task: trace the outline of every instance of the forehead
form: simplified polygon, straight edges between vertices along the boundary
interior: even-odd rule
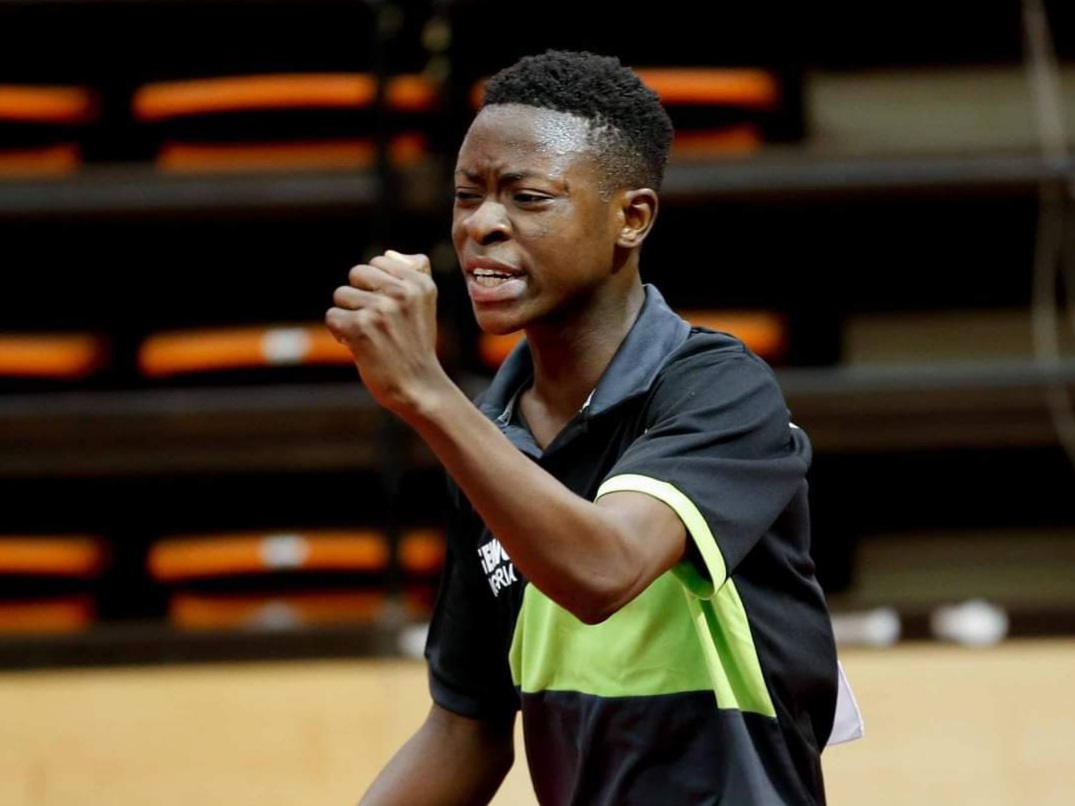
[[[488,106],[482,109],[473,121],[461,146],[457,161],[457,170],[477,173],[533,172],[557,175],[592,164],[591,130],[589,122],[583,118],[566,113],[514,104]]]

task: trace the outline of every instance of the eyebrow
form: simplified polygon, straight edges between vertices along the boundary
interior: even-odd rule
[[[500,182],[515,182],[533,178],[543,179],[547,180],[550,178],[536,171],[509,171],[501,175]],[[477,183],[481,180],[482,176],[480,172],[464,169],[460,169],[455,172],[457,176],[461,175],[469,181]]]

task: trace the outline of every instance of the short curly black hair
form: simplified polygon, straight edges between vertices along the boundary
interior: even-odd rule
[[[526,56],[492,76],[484,86],[483,105],[520,104],[577,115],[590,121],[597,153],[610,182],[619,187],[647,187],[659,189],[674,134],[671,121],[657,94],[645,85],[636,73],[615,57],[586,52],[549,49],[539,55]]]

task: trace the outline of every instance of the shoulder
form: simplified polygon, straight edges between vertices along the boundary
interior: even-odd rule
[[[715,427],[719,424],[742,424],[769,421],[774,427],[790,423],[790,413],[777,377],[770,365],[732,334],[692,328],[687,340],[669,357],[656,378],[645,405],[644,420],[648,426],[671,417],[680,420],[687,418],[700,426]]]
[[[719,441],[729,449],[732,444],[741,445],[750,456],[785,455],[790,449],[809,463],[810,452],[807,434],[792,423],[791,414],[777,376],[771,366],[732,334],[693,328],[686,342],[670,356],[651,389],[640,420],[645,433],[672,434],[707,434],[706,444]]]
[[[770,365],[733,334],[693,326],[684,344],[671,354],[657,377],[664,385],[686,382],[714,381],[718,379],[723,383],[746,382],[779,388],[778,380]]]

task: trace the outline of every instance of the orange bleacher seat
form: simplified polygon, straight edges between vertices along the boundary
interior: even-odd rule
[[[0,535],[0,576],[8,581],[0,584],[0,633],[54,633],[78,631],[91,625],[96,616],[96,600],[88,589],[99,577],[108,564],[108,551],[105,543],[97,537],[85,535]]]
[[[86,126],[98,120],[100,107],[96,92],[89,88],[76,86],[0,84],[0,177],[11,178],[64,175],[77,170],[82,162],[82,147],[79,139]]]
[[[521,330],[513,333],[503,335],[491,334],[483,332],[478,335],[478,355],[481,362],[487,369],[495,369],[500,366],[514,347],[525,336]]]
[[[158,581],[170,583],[206,578],[285,571],[341,571],[374,574],[386,572],[390,558],[389,546],[383,534],[370,530],[315,530],[296,533],[231,533],[215,535],[177,537],[160,541],[151,549],[148,560],[151,576]]]
[[[766,110],[775,109],[780,101],[779,84],[772,71],[754,68],[708,67],[641,67],[636,71],[644,83],[659,95],[665,106],[710,105]]]
[[[347,347],[336,341],[323,322],[315,323],[281,323],[170,331],[152,334],[144,339],[138,349],[137,361],[140,373],[147,378],[161,378],[208,373],[295,367],[353,367],[353,357]],[[437,350],[443,357],[448,334],[439,329]]]
[[[282,627],[372,622],[381,617],[389,606],[388,577],[392,554],[386,534],[372,530],[317,530],[272,534],[255,532],[173,537],[159,541],[151,549],[147,560],[149,576],[169,590],[168,618],[179,627],[195,629],[224,629],[250,627]],[[401,605],[410,618],[428,618],[431,613],[445,557],[444,532],[432,527],[405,530],[398,545]],[[325,576],[343,573],[342,583],[325,582]],[[321,577],[313,588],[303,578]],[[368,583],[354,582],[358,577],[370,579]]]
[[[372,140],[331,140],[323,142],[248,143],[217,144],[205,143],[164,142],[156,159],[156,166],[163,171],[175,173],[214,172],[247,172],[281,170],[324,170],[369,168],[376,163],[376,146]],[[417,164],[427,152],[424,137],[416,133],[395,136],[389,143],[389,158],[395,165],[404,166]]]
[[[781,100],[780,84],[774,71],[760,68],[712,67],[639,67],[637,71],[642,81],[659,95],[676,127],[676,133],[671,152],[671,159],[684,159],[739,155],[754,152],[766,143],[762,123],[763,117],[778,110]]]
[[[95,334],[75,333],[10,333],[0,335],[0,377],[60,380],[80,380],[90,376],[105,367],[108,361],[109,346],[106,338]]]
[[[156,378],[185,374],[271,367],[311,365],[348,366],[354,362],[347,348],[336,341],[323,323],[313,324],[281,324],[164,332],[149,336],[141,344],[138,353],[138,366],[143,375]]]
[[[88,88],[72,86],[44,86],[0,84],[0,121],[73,125],[88,123],[97,116],[98,106],[95,94]]]
[[[759,310],[680,310],[679,314],[693,325],[730,333],[738,337],[753,351],[767,361],[778,361],[785,355],[788,345],[788,327],[784,317],[774,312]],[[510,352],[524,336],[523,331],[504,335],[481,333],[478,338],[478,352],[480,361],[487,369],[494,370],[499,367]]]
[[[718,156],[736,156],[749,154],[755,152],[764,145],[764,138],[760,126],[755,123],[741,123],[711,130],[691,131],[677,131],[671,149],[671,157],[675,159],[703,159]]]
[[[266,627],[275,628],[374,622],[385,610],[387,602],[386,592],[377,590],[358,591],[317,591],[254,595],[250,594],[227,594],[177,593],[170,599],[169,612],[171,620],[176,626],[186,629],[225,629]]]
[[[775,312],[762,310],[711,310],[694,309],[678,311],[680,315],[693,325],[713,330],[730,333],[743,341],[748,348],[767,361],[776,362],[783,358],[788,348],[788,327],[785,317]]]
[[[159,541],[151,549],[147,559],[149,576],[169,590],[168,614],[172,622],[183,629],[225,629],[245,627],[285,627],[324,624],[371,622],[381,615],[388,599],[383,581],[390,568],[391,552],[386,536],[379,531],[314,529],[287,533],[245,532],[173,537]]]
[[[398,549],[398,557],[403,582],[402,599],[405,612],[413,618],[429,618],[432,614],[445,558],[446,544],[443,530],[435,528],[420,528],[406,531],[401,537]]]
[[[214,77],[150,83],[138,89],[132,99],[132,114],[137,122],[156,127],[160,132],[156,161],[158,168],[168,172],[345,169],[367,168],[375,165],[376,149],[372,114],[378,100],[376,78],[370,73],[284,73]],[[396,121],[388,135],[388,157],[396,165],[410,165],[422,160],[428,149],[420,120],[437,108],[438,86],[422,74],[400,74],[386,79],[384,102],[388,114]],[[274,115],[270,134],[251,116]],[[368,121],[338,120],[340,113],[367,113]],[[316,120],[317,115],[335,116],[331,123]]]
[[[443,531],[434,528],[408,530],[401,536],[398,553],[401,570],[405,576],[412,578],[420,578],[438,575],[443,567],[445,556],[445,537]]]
[[[103,570],[106,560],[106,549],[101,540],[92,536],[72,535],[8,535],[0,537],[0,574],[12,575],[47,576],[89,579],[96,576]]]
[[[307,73],[236,76],[153,83],[142,87],[135,94],[132,101],[135,118],[142,121],[153,121],[179,117],[272,109],[336,108],[343,109],[368,108],[375,103],[377,89],[374,76],[364,73]],[[388,78],[386,89],[386,104],[389,109],[408,111],[426,111],[436,104],[436,87],[431,81],[420,75],[396,75]]]
[[[77,170],[82,165],[82,154],[80,144],[69,142],[50,145],[12,148],[0,148],[0,177],[16,179],[44,176],[58,176],[70,174]]]
[[[77,632],[88,628],[95,620],[96,610],[93,596],[73,596],[34,600],[12,601],[0,601],[0,633],[43,634]]]

